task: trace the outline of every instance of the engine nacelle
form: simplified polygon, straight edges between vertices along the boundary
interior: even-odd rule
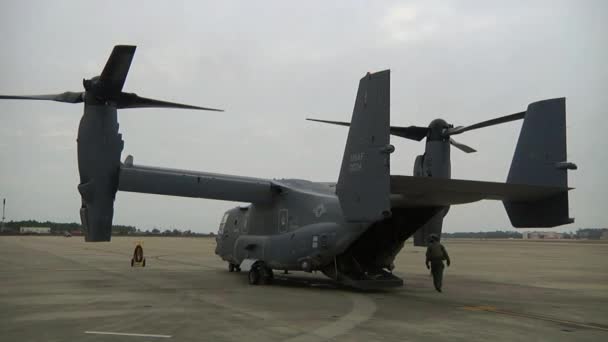
[[[80,210],[81,221],[84,229],[85,241],[91,242],[110,241],[111,237],[114,199],[118,188],[118,180],[120,169],[120,157],[124,144],[121,136],[118,132],[117,112],[115,108],[105,106],[85,105],[85,111],[80,123],[78,134],[78,161],[80,177],[80,183],[78,187],[82,200],[82,206]]]

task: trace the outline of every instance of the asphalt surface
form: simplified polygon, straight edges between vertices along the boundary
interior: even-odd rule
[[[297,272],[287,275],[276,272],[277,280],[272,286],[249,286],[244,273],[228,273],[226,264],[214,255],[215,240],[200,238],[113,238],[112,243],[84,243],[81,237],[0,237],[0,341],[375,341],[608,341],[608,247],[607,243],[506,241],[444,241],[454,264],[446,270],[443,294],[434,291],[429,273],[424,266],[424,249],[407,245],[396,261],[395,273],[405,279],[406,287],[395,290],[367,293],[336,286],[322,275],[310,275]],[[136,241],[143,241],[147,267],[131,268],[130,260]]]

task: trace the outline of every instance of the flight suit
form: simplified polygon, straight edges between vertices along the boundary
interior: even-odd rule
[[[436,240],[432,240],[428,245],[426,255],[426,265],[429,269],[429,263],[433,278],[434,288],[439,292],[441,292],[444,266],[443,260],[447,260],[447,265],[450,266],[450,259],[448,254],[444,246],[440,242]]]

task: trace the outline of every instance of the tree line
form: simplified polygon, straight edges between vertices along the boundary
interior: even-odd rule
[[[52,234],[63,234],[67,232],[82,231],[82,227],[80,223],[64,223],[48,221],[26,220],[20,221],[9,221],[4,223],[4,227],[5,233],[18,233],[21,227],[46,227],[50,228]],[[112,225],[112,235],[131,235],[176,236],[213,236],[213,233],[208,233],[210,234],[193,232],[191,230],[171,229],[164,229],[156,228],[144,230],[137,229],[135,226],[121,225]]]
[[[139,235],[162,236],[214,236],[214,233],[198,233],[190,230],[153,228],[153,229],[142,230],[138,229],[134,226],[122,225],[112,225],[112,235]],[[66,232],[82,231],[81,223],[61,223],[48,221],[24,220],[22,221],[9,221],[4,223],[5,231],[15,233],[19,232],[20,227],[49,227],[51,230],[51,234],[62,234]],[[483,239],[522,239],[523,234],[517,231],[488,231],[486,232],[444,232],[441,234],[443,238],[460,238]],[[562,239],[589,239],[596,240],[601,238],[602,234],[608,230],[607,228],[582,228],[572,232],[562,233]]]
[[[517,231],[489,231],[487,232],[456,232],[452,233],[444,232],[440,235],[445,238],[460,238],[483,239],[523,239],[523,234]],[[588,239],[599,240],[604,232],[608,232],[608,228],[583,228],[577,230],[574,232],[568,232],[562,233],[561,239]]]

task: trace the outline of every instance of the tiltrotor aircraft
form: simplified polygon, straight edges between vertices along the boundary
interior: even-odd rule
[[[351,122],[329,122],[350,126],[337,183],[315,182],[297,179],[267,179],[137,165],[130,156],[120,163],[123,142],[117,119],[117,109],[144,107],[184,108],[215,110],[143,98],[122,90],[135,50],[135,46],[116,46],[100,76],[83,81],[85,91],[36,96],[0,96],[4,99],[49,100],[72,103],[84,102],[84,111],[78,133],[78,162],[80,177],[78,188],[82,198],[80,213],[86,241],[110,241],[115,195],[118,190],[123,191],[243,202],[250,204],[227,211],[221,220],[217,237],[216,253],[228,263],[229,270],[247,271],[250,284],[266,283],[273,279],[273,270],[319,271],[340,283],[363,289],[385,288],[403,286],[403,281],[392,273],[394,259],[408,238],[414,236],[415,245],[424,245],[429,234],[441,234],[442,221],[450,206],[488,199],[502,201],[513,227],[552,227],[574,222],[569,216],[567,170],[576,168],[566,157],[565,98],[550,99],[529,104],[527,111],[464,127],[455,127],[438,118],[427,127],[390,127],[390,70],[367,74],[360,80]],[[450,145],[467,152],[474,152],[472,148],[454,141],[451,136],[484,127],[520,119],[524,120],[506,183],[450,179]],[[416,140],[426,139],[425,153],[416,158],[413,176],[391,175],[390,156],[395,150],[389,142],[390,134]]]

